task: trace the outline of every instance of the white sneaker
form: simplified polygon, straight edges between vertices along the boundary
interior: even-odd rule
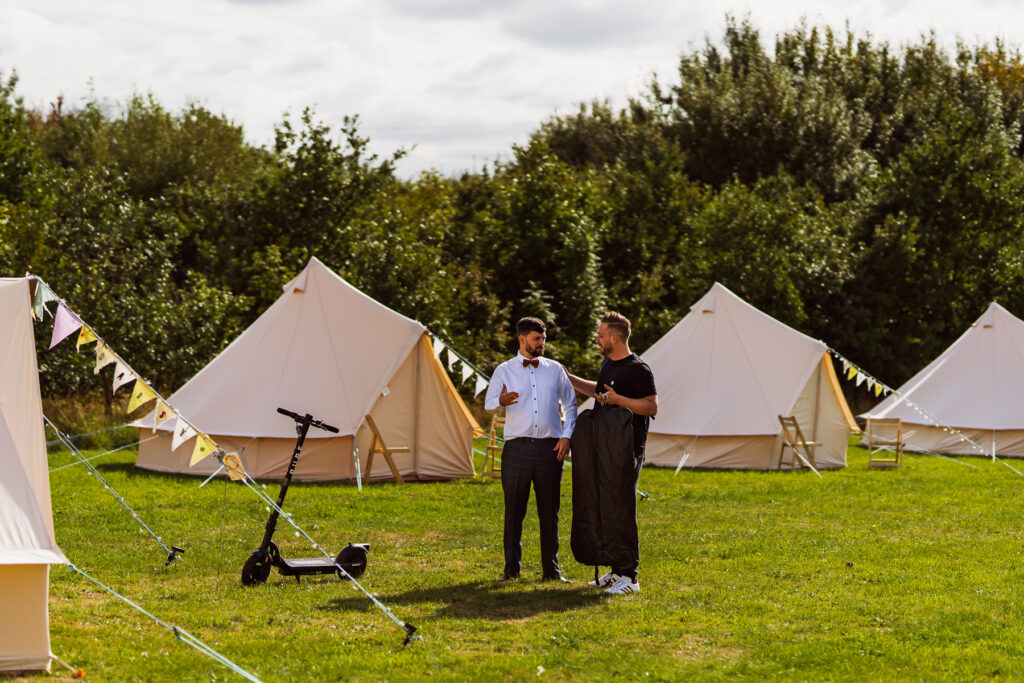
[[[589,587],[605,588],[613,584],[620,578],[618,575],[609,572],[594,581],[588,583]]]
[[[638,581],[626,576],[617,577],[613,584],[603,592],[614,595],[619,595],[635,593],[639,593],[640,589]]]

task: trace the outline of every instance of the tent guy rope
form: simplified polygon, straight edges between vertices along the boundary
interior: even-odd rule
[[[49,419],[44,414],[44,420],[62,439],[69,451],[78,458],[97,479],[133,517],[139,523],[141,528],[155,540],[167,554],[166,567],[176,561],[183,561],[179,554],[185,550],[173,544],[169,549],[163,542],[124,499],[107,481],[97,470]]]
[[[275,501],[260,488],[259,484],[245,472],[240,480],[265,503],[270,506],[310,543],[312,547],[333,563],[336,568],[348,578],[356,588],[365,594],[385,615],[406,633],[403,644],[407,645],[414,640],[421,640],[422,636],[414,635],[417,630],[415,626],[399,619],[384,605],[352,576],[332,557],[303,529],[295,522],[291,515],[280,508]]]
[[[85,459],[90,462],[100,458],[152,440],[161,437],[161,433],[141,440],[139,439],[134,439],[128,442],[121,444],[114,448]],[[79,461],[52,468],[48,472],[54,472],[83,464]],[[62,439],[57,439],[52,443],[64,443]],[[68,437],[69,441],[72,438]]]
[[[255,683],[260,683],[260,679],[239,666],[203,642],[180,627],[167,623],[91,576],[81,569],[73,564],[69,563],[68,567],[158,624],[172,632],[176,638],[210,658],[233,671],[244,678]]]

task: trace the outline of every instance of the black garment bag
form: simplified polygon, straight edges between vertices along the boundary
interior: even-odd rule
[[[633,414],[625,408],[600,404],[579,414],[571,441],[573,494],[573,514],[571,530],[571,549],[575,559],[582,564],[597,566],[628,567],[639,561],[639,547],[636,517],[635,461],[633,447]]]

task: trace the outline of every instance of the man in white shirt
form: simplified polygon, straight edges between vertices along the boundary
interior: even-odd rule
[[[546,340],[546,326],[539,319],[528,317],[519,321],[516,327],[520,348],[518,355],[502,364],[493,373],[485,399],[485,408],[492,413],[505,407],[504,447],[502,453],[501,477],[505,504],[503,538],[505,565],[500,581],[518,578],[521,570],[522,530],[532,483],[535,494],[540,528],[542,579],[570,583],[561,573],[558,562],[558,521],[563,461],[569,450],[569,441],[576,423],[577,409],[574,390],[562,365],[542,357]]]

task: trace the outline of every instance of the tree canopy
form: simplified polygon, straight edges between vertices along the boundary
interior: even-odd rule
[[[598,360],[591,342],[597,319],[607,309],[619,310],[634,321],[633,347],[641,352],[677,322],[713,281],[721,282],[759,308],[830,345],[895,386],[952,342],[992,299],[1024,314],[1024,141],[1024,60],[1003,42],[945,50],[928,34],[911,44],[895,46],[847,31],[801,25],[768,41],[749,22],[730,20],[721,40],[682,54],[675,77],[653,84],[618,111],[599,101],[542,122],[508,161],[454,178],[431,173],[404,180],[394,173],[402,149],[383,159],[371,154],[354,115],[334,129],[309,110],[281,120],[270,148],[249,144],[240,125],[195,103],[173,113],[149,96],[137,95],[113,110],[94,99],[69,108],[59,99],[45,112],[29,109],[18,96],[16,74],[0,74],[0,270],[7,275],[39,274],[163,391],[171,391],[194,374],[276,298],[282,285],[314,255],[366,293],[433,330],[487,371],[512,351],[514,321],[535,314],[549,323],[550,353],[579,373],[593,374]],[[44,390],[59,397],[92,385],[89,360],[71,353],[42,354]]]

